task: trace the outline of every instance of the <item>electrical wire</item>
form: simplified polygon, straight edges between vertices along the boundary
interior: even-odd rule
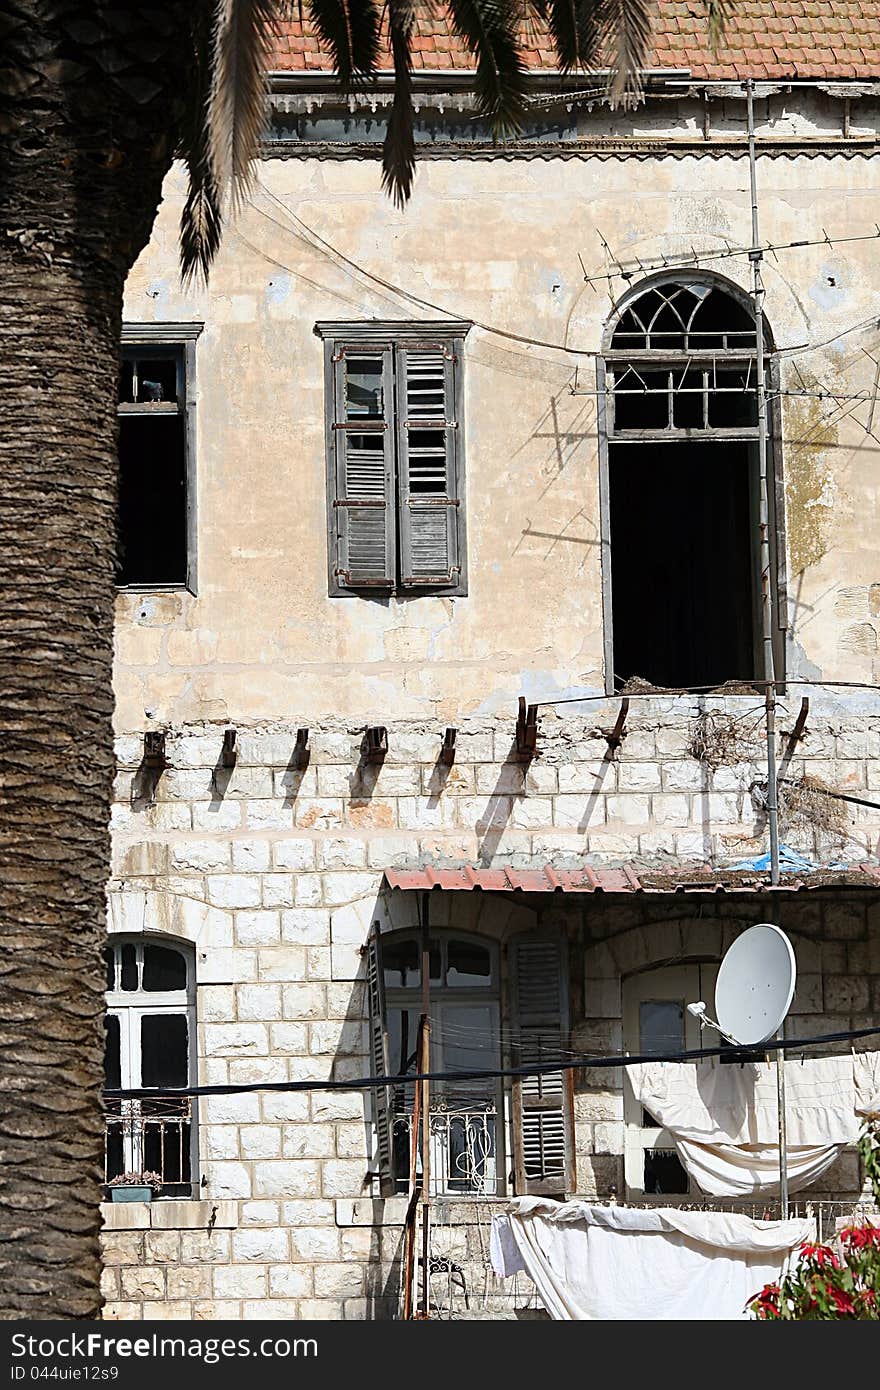
[[[480,1068],[365,1077],[349,1080],[336,1079],[222,1084],[176,1088],[143,1088],[137,1089],[105,1088],[103,1094],[106,1099],[130,1099],[169,1098],[177,1096],[207,1097],[257,1093],[278,1093],[324,1091],[364,1091],[423,1082],[452,1082],[469,1080],[516,1079],[544,1076],[577,1069],[601,1069],[620,1068],[639,1063],[691,1061],[731,1055],[729,1046],[662,1053],[622,1054],[595,1057],[586,1055],[573,1059],[561,1058],[548,1063],[485,1069]],[[880,1035],[880,1026],[793,1039],[771,1039],[748,1051],[806,1051],[820,1046]]]
[[[272,217],[250,197],[246,203],[261,217],[315,250],[320,249],[346,266],[353,272],[422,309],[429,309],[448,318],[466,318],[482,331],[529,346],[542,348],[595,360],[606,356],[601,350],[580,348],[530,337],[452,312],[446,307],[418,296],[372,272],[340,251],[294,213],[265,184],[259,182],[260,191],[278,207],[290,221],[283,223]],[[823,342],[798,345],[773,351],[767,355],[776,358],[817,350],[832,343],[849,334],[871,327],[880,327],[877,315],[841,331]],[[274,264],[293,273],[292,268],[274,260]],[[865,238],[852,238],[870,240],[880,236],[879,228],[877,233]],[[265,254],[259,248],[251,246],[259,255]]]

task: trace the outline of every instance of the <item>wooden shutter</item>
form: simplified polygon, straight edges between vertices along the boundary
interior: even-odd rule
[[[562,1194],[575,1189],[571,1072],[566,1070],[515,1080],[513,1094],[514,1144],[516,1189],[519,1194]],[[561,932],[537,932],[515,937],[510,947],[514,1001],[514,1058],[517,1065],[543,1064],[560,1058],[569,1039],[567,953]]]
[[[395,581],[396,527],[394,496],[394,401],[392,349],[386,345],[344,345],[330,345],[333,418],[328,424],[332,437],[328,450],[333,461],[330,503],[331,562],[333,585],[343,591],[369,588],[392,589]]]
[[[459,587],[462,578],[463,482],[460,423],[457,418],[457,378],[460,371],[460,342],[400,344],[397,349],[397,391],[399,482],[400,580],[402,589]]]
[[[389,1076],[389,1054],[381,937],[378,924],[374,924],[369,940],[367,954],[367,988],[369,1004],[371,1069],[373,1076]],[[390,1086],[377,1086],[373,1091],[380,1187],[383,1196],[391,1195],[394,1188],[392,1157],[392,1102]]]

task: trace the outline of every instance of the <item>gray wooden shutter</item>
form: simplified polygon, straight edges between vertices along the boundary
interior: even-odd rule
[[[333,461],[330,502],[331,562],[334,584],[343,591],[370,588],[392,589],[395,582],[396,530],[394,475],[394,398],[392,349],[386,345],[335,345],[331,347],[329,379],[332,384],[333,417],[329,424],[332,437],[329,453]]]
[[[400,560],[400,581],[403,589],[458,587],[462,572],[463,470],[461,464],[461,431],[457,413],[457,378],[460,372],[460,342],[449,341],[400,344],[397,349],[397,386]]]
[[[516,1189],[519,1194],[562,1194],[575,1188],[571,1072],[566,1070],[516,1079],[513,1089],[514,1146]],[[569,1040],[567,954],[563,933],[536,931],[514,938],[510,947],[514,1003],[514,1060],[517,1065],[543,1064],[560,1058]]]
[[[367,988],[369,1004],[371,1072],[373,1076],[389,1076],[389,1054],[381,937],[378,924],[374,924],[369,940],[367,954]],[[391,1195],[394,1186],[392,1156],[392,1100],[390,1087],[385,1085],[374,1088],[374,1112],[377,1140],[377,1153],[381,1192],[383,1196]]]

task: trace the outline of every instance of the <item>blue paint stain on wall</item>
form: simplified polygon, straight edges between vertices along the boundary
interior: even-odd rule
[[[268,302],[274,304],[283,303],[289,295],[291,286],[289,273],[279,272],[268,281],[265,293]]]
[[[810,289],[809,293],[811,298],[823,309],[827,311],[839,308],[847,299],[847,287],[844,275],[839,267],[827,262],[821,269],[819,276]]]

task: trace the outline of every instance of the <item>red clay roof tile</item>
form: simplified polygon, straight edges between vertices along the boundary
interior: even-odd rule
[[[847,0],[740,0],[731,10],[723,40],[714,52],[709,43],[705,4],[673,0],[658,0],[654,21],[654,42],[647,66],[687,68],[695,79],[717,80],[769,75],[777,79],[880,79],[880,0],[851,3]],[[418,18],[413,48],[415,69],[472,68],[472,59],[443,16]],[[280,22],[272,45],[270,64],[275,71],[331,69],[330,59],[320,46],[311,25],[293,20]],[[533,26],[523,41],[523,61],[531,69],[554,68],[557,62],[545,34]],[[379,67],[388,70],[392,65],[386,45]]]

